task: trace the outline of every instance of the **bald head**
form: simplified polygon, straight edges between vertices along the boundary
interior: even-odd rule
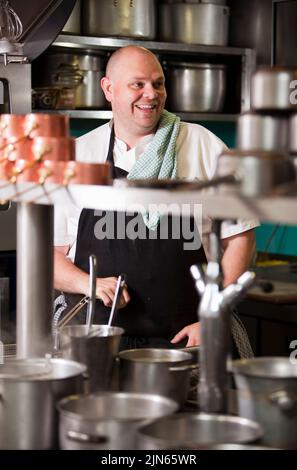
[[[122,64],[126,64],[128,60],[133,60],[133,59],[141,56],[145,58],[146,57],[156,62],[156,65],[162,69],[161,65],[156,56],[150,51],[143,47],[130,45],[118,49],[111,55],[108,61],[106,68],[106,76],[114,79],[115,77],[119,75],[119,70]]]

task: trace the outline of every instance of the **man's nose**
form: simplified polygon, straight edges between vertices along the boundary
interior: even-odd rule
[[[152,84],[146,84],[144,89],[143,96],[150,99],[153,99],[157,97],[157,91]]]

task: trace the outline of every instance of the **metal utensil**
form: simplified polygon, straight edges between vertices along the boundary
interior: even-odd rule
[[[116,313],[119,300],[124,286],[126,281],[126,275],[124,274],[120,274],[118,277],[115,294],[109,318],[108,325],[109,326],[111,326],[112,321],[115,314]]]
[[[97,260],[95,255],[90,255],[89,258],[89,270],[90,274],[89,283],[89,293],[90,301],[88,304],[87,315],[86,319],[87,331],[87,335],[89,334],[91,325],[92,325],[95,311],[96,293],[96,289],[97,267]]]

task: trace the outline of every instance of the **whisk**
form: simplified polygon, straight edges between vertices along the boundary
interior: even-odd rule
[[[0,54],[3,54],[5,63],[6,63],[7,59],[7,54],[12,54],[17,52],[16,45],[23,31],[23,26],[21,21],[19,17],[10,5],[8,0],[0,0]]]

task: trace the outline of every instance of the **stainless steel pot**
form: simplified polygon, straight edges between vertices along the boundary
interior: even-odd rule
[[[165,64],[168,78],[167,82],[168,102],[169,107],[174,111],[185,112],[219,112],[223,110],[226,88],[226,66],[220,64],[173,62],[169,62]]]
[[[175,2],[171,4],[160,4],[159,9],[160,16],[159,35],[161,40],[166,41],[181,42],[191,44],[218,45],[225,46],[228,42],[229,7],[208,3],[189,3]]]
[[[0,366],[0,449],[32,450],[36,449],[52,449],[57,448],[58,434],[58,418],[56,410],[56,401],[68,395],[83,392],[83,374],[87,368],[83,365],[75,362],[60,359],[7,359],[5,363]]]
[[[175,412],[178,406],[174,401],[158,395],[154,395],[127,393],[97,393],[97,394],[86,396],[72,396],[61,401],[58,406],[60,414],[60,429],[59,433],[60,447],[67,450],[98,450],[102,449],[117,450],[127,449],[128,450],[135,449],[135,439],[136,429],[143,423]]]
[[[103,325],[92,325],[89,336],[87,336],[87,327],[84,325],[71,325],[63,327],[59,330],[59,339],[61,355],[65,358],[75,360],[84,364],[87,366],[88,380],[88,390],[91,392],[101,390],[109,390],[111,382],[115,358],[118,352],[121,336],[124,331],[122,328]]]
[[[259,439],[263,435],[260,425],[252,421],[240,417],[199,413],[181,413],[160,419],[148,424],[140,427],[137,432],[137,445],[139,449],[146,450],[168,449],[188,447],[198,449],[206,448],[213,444],[232,443],[246,443],[253,442]]]
[[[238,149],[233,150],[226,151],[221,154],[218,161],[218,167],[217,172],[219,176],[224,176],[230,174],[235,174],[238,179],[238,186],[233,185],[227,190],[231,192],[237,191],[239,187],[242,194],[248,197],[266,196],[270,194],[279,186],[295,180],[295,174],[294,165],[291,159],[287,158],[281,153],[261,151],[262,150],[246,151]],[[226,191],[226,185],[219,190]]]
[[[180,350],[170,349],[161,349],[147,348],[145,349],[136,349],[123,351],[119,353],[119,384],[120,390],[139,393],[156,393],[173,399],[178,402],[179,406],[183,406],[187,398],[190,384],[190,375],[191,371],[197,369],[198,364],[193,364],[192,354]]]
[[[76,0],[76,3],[70,16],[67,22],[63,28],[62,33],[80,34],[81,32],[81,0]]]
[[[297,154],[297,112],[295,115],[295,113],[290,117],[289,124],[289,152],[292,154]]]
[[[232,365],[235,381],[238,391],[238,407],[240,416],[256,420],[262,425],[264,432],[263,439],[263,443],[271,446],[292,449],[297,449],[297,365],[290,362],[289,358],[283,357],[259,357],[253,359],[233,361]]]
[[[297,82],[297,68],[273,67],[263,67],[258,69],[252,77],[251,90],[251,105],[252,109],[257,110],[269,111],[272,110],[296,110],[297,108],[296,86]]]
[[[156,17],[155,0],[86,0],[84,1],[83,30],[84,34],[99,36],[133,37],[147,39],[154,39],[156,36]]]
[[[43,56],[36,63],[35,83],[41,86],[49,86],[58,87],[61,89],[73,89],[74,95],[74,108],[105,108],[109,106],[101,89],[100,82],[105,73],[105,68],[106,56],[103,54],[93,54],[51,53]],[[38,69],[38,77],[37,74],[37,67]]]
[[[237,147],[242,150],[253,151],[258,150],[287,152],[288,147],[288,135],[289,131],[288,118],[281,116],[276,116],[264,114],[258,114],[249,112],[240,115],[238,119],[237,132]]]

